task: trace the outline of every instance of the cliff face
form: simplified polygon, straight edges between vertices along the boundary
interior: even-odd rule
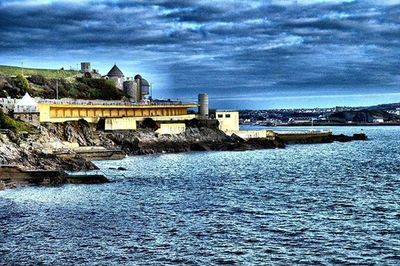
[[[97,131],[94,125],[90,125],[83,120],[76,122],[68,122],[61,124],[47,124],[46,128],[50,134],[63,141],[76,142],[81,146],[102,146],[108,149],[120,149],[130,155],[135,155],[159,153],[171,153],[193,151],[222,150],[244,150],[260,148],[270,148],[285,147],[282,143],[268,140],[252,141],[245,141],[237,137],[229,137],[220,130],[210,127],[195,125],[189,125],[184,133],[176,135],[160,135],[150,129],[142,129],[135,131],[112,131],[108,132],[102,131]]]
[[[352,136],[334,135],[321,139],[314,138],[305,142],[300,141],[292,142],[280,137],[276,140],[256,139],[244,140],[237,136],[228,136],[214,127],[188,122],[186,132],[176,135],[161,135],[150,129],[142,129],[134,131],[98,131],[95,125],[88,124],[85,120],[55,124],[45,124],[31,133],[18,133],[3,130],[0,134],[0,165],[17,165],[25,169],[64,170],[75,171],[93,169],[97,168],[94,164],[78,155],[84,152],[108,149],[112,151],[122,151],[126,154],[133,155],[160,153],[172,153],[194,151],[233,151],[275,148],[284,148],[286,143],[323,143],[339,141],[365,140],[366,136],[362,134]]]
[[[69,148],[57,138],[51,136],[44,127],[40,131],[36,131],[32,133],[15,133],[11,131],[5,131],[0,134],[0,163],[3,165],[16,165],[28,170],[30,169],[59,170],[65,170],[76,171],[90,169],[96,169],[96,166],[92,163],[83,159],[77,155],[72,154],[71,158],[62,158],[53,154],[53,151],[62,149],[68,151]]]

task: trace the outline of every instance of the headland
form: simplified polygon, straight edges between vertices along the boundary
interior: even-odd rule
[[[13,187],[19,184],[42,184],[57,185],[67,183],[100,183],[109,181],[103,176],[72,176],[65,172],[83,171],[97,169],[91,160],[117,160],[129,155],[139,155],[159,153],[171,153],[195,151],[236,151],[283,148],[291,144],[309,144],[353,141],[368,139],[364,134],[356,134],[352,136],[336,135],[329,131],[303,131],[275,132],[271,130],[241,130],[239,126],[239,111],[225,110],[210,111],[207,93],[198,94],[198,102],[187,102],[167,100],[154,100],[150,95],[150,83],[138,74],[133,78],[126,78],[122,72],[115,64],[105,77],[91,69],[89,63],[82,63],[81,71],[74,72],[76,80],[90,84],[96,92],[90,91],[94,95],[99,95],[100,99],[59,98],[58,84],[63,82],[56,79],[55,99],[41,97],[37,95],[31,83],[46,78],[21,75],[2,77],[7,80],[15,80],[15,84],[19,84],[19,94],[23,93],[24,97],[14,97],[8,96],[0,99],[1,110],[0,115],[0,188]],[[107,94],[109,99],[103,99]]]

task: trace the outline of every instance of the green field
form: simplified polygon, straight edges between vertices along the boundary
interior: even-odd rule
[[[46,69],[24,68],[14,66],[10,66],[0,65],[0,76],[4,75],[5,76],[9,76],[13,75],[22,74],[22,70],[24,76],[39,75],[41,75],[47,78],[70,78],[77,74],[78,72],[79,71],[72,70],[68,70]]]

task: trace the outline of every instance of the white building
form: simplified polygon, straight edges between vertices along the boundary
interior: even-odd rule
[[[36,102],[27,92],[23,97],[22,99],[17,101],[14,109],[14,113],[23,113],[34,112],[38,112],[37,102]]]
[[[39,112],[38,108],[37,103],[27,92],[22,99],[17,101],[17,102],[14,108],[13,117],[16,119],[35,125],[39,125]]]
[[[384,123],[384,119],[382,118],[374,118],[373,121],[373,123]]]
[[[230,131],[239,131],[239,112],[237,111],[217,111],[216,114],[216,118],[219,122],[219,128],[220,130],[225,132]]]

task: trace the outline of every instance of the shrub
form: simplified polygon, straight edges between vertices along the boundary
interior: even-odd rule
[[[5,114],[4,114],[2,110],[0,110],[0,128],[4,129],[8,129],[15,132],[23,132],[23,131],[27,132],[31,132],[32,130],[32,126],[22,121],[16,120]]]
[[[86,91],[85,89],[85,94],[88,98],[92,99],[113,100],[117,100],[121,99],[124,95],[124,93],[116,87],[114,82],[110,80],[100,79],[81,78],[77,78],[77,86],[82,86],[82,84],[87,85],[85,86],[89,87]]]
[[[25,92],[29,91],[29,84],[27,79],[20,74],[19,73],[16,77],[16,86],[21,89],[21,90]]]
[[[8,95],[5,90],[1,89],[0,90],[0,98],[6,98]]]
[[[28,78],[29,81],[35,84],[40,85],[44,85],[46,83],[46,79],[43,75],[37,74],[36,75],[32,75],[32,76]]]

